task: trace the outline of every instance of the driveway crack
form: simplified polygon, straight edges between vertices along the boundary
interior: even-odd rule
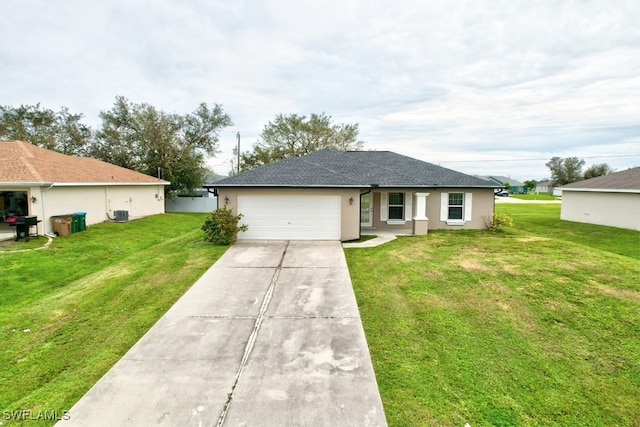
[[[246,345],[242,359],[238,370],[236,374],[230,391],[227,395],[227,400],[224,405],[216,426],[222,427],[229,409],[236,388],[253,349],[257,337],[270,302],[272,298],[275,286],[282,268],[282,264],[289,245],[289,241],[287,241],[279,263],[276,269],[263,299],[261,307]]]

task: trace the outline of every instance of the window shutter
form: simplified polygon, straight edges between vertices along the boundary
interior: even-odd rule
[[[412,204],[413,193],[409,192],[406,192],[404,196],[405,209],[404,218],[407,221],[412,219],[412,215],[413,211]]]
[[[465,193],[464,210],[464,220],[467,221],[471,221],[472,219],[472,193]]]
[[[441,201],[440,220],[443,221],[447,221],[448,217],[448,210],[449,194],[447,193],[441,193]]]
[[[380,220],[385,222],[388,218],[388,193],[384,192],[381,193],[380,208]]]

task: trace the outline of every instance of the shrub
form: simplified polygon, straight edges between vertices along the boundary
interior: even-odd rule
[[[490,217],[484,216],[483,219],[488,230],[492,232],[499,232],[504,230],[505,228],[513,226],[513,220],[510,215],[510,213],[501,213],[496,212]]]
[[[234,216],[232,211],[225,206],[221,208],[219,208],[212,212],[210,216],[206,218],[204,223],[201,228],[205,234],[205,241],[212,242],[217,245],[230,245],[236,241],[238,231],[246,231],[249,227],[245,225],[238,226],[238,222],[242,218],[242,214]]]

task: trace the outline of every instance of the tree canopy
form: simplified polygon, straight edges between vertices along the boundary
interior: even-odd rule
[[[334,124],[331,116],[323,114],[312,114],[308,117],[303,115],[293,114],[288,115],[278,114],[275,119],[267,124],[260,135],[260,140],[253,146],[252,150],[241,154],[241,170],[248,170],[278,161],[288,157],[301,156],[325,148],[332,148],[342,150],[361,150],[364,143],[358,139],[359,130],[357,124]]]
[[[550,169],[552,176],[552,180],[555,186],[563,185],[582,180],[582,168],[585,164],[584,160],[574,157],[564,158],[554,157],[545,164]]]
[[[58,112],[41,107],[39,103],[35,105],[21,105],[20,107],[0,106],[0,139],[26,141],[41,147],[71,155],[86,155],[88,146],[91,140],[92,134],[90,127],[81,123],[82,114],[71,114],[67,107],[62,107]]]
[[[613,171],[609,165],[605,163],[597,164],[592,165],[585,170],[583,176],[584,179],[588,179],[601,176],[607,175],[613,172]]]
[[[232,120],[216,103],[212,108],[204,103],[200,104],[193,113],[182,115],[165,112],[145,103],[134,104],[124,97],[118,96],[111,110],[101,112],[102,126],[95,132],[95,139],[91,147],[90,155],[101,160],[154,176],[158,176],[172,183],[167,189],[168,193],[189,192],[201,185],[207,172],[204,161],[206,155],[214,155],[218,149],[218,134],[223,128],[232,125]]]
[[[555,186],[563,185],[595,177],[606,175],[613,172],[610,166],[606,163],[594,164],[582,173],[582,168],[585,164],[585,161],[576,157],[563,158],[557,157],[553,157],[546,165],[550,170],[552,174],[552,180]]]
[[[534,180],[526,180],[525,182],[524,180],[524,185],[528,192],[534,192],[537,186],[537,182]]]

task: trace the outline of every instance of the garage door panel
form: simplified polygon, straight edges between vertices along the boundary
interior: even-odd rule
[[[271,196],[259,195],[243,195],[238,197],[238,210],[243,216],[240,223],[248,225],[248,231],[238,235],[240,239],[298,240],[339,240],[341,235],[341,207],[340,196],[324,195],[320,196],[290,195],[275,195]]]

